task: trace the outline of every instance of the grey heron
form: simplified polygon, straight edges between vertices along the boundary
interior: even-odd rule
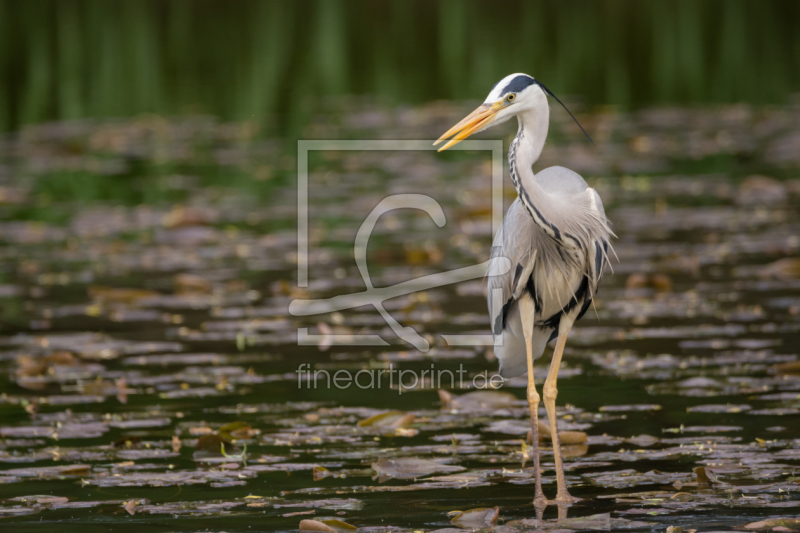
[[[549,503],[542,491],[538,443],[538,409],[540,398],[534,383],[534,360],[541,356],[547,343],[556,340],[551,363],[543,389],[543,396],[552,439],[557,482],[557,505],[577,501],[568,493],[561,457],[556,418],[557,377],[567,337],[575,321],[587,311],[595,295],[608,259],[612,233],[599,195],[580,175],[564,167],[551,167],[534,174],[531,168],[542,152],[549,128],[548,94],[557,99],[588,137],[584,129],[559,99],[540,82],[529,75],[518,73],[507,76],[495,85],[482,105],[445,133],[435,144],[453,136],[440,150],[444,150],[477,132],[517,117],[518,131],[509,148],[508,159],[510,176],[518,196],[509,209],[493,242],[492,257],[507,257],[513,267],[504,274],[490,266],[487,275],[487,297],[491,324],[501,376],[508,378],[527,373],[532,439],[534,450],[535,490],[534,502],[538,510]]]

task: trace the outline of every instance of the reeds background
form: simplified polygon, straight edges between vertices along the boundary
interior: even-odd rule
[[[0,0],[0,131],[11,131],[25,124],[64,119],[128,116],[144,113],[174,114],[207,113],[230,119],[253,118],[281,129],[306,122],[316,100],[334,94],[375,94],[391,103],[418,103],[427,100],[481,98],[500,77],[519,70],[533,74],[558,93],[579,95],[589,104],[614,104],[626,109],[648,104],[730,102],[784,104],[800,87],[800,3],[793,0],[563,0],[559,1],[385,0]]]

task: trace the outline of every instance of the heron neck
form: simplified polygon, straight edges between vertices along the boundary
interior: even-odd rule
[[[517,135],[512,142],[509,149],[509,168],[512,181],[522,204],[535,223],[548,235],[559,243],[563,243],[561,232],[553,222],[556,214],[551,212],[556,208],[552,199],[541,187],[536,180],[531,166],[538,160],[546,139],[549,122],[549,108],[545,105],[543,110],[529,111],[518,115],[519,126]]]
[[[545,143],[548,132],[549,124],[549,107],[546,105],[539,109],[526,111],[518,115],[518,131],[515,141],[518,141],[516,160],[519,167],[533,175],[531,167],[539,159]]]

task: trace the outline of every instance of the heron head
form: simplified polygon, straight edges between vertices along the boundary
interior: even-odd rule
[[[591,139],[569,110],[553,93],[537,80],[531,76],[521,73],[516,73],[505,77],[494,86],[482,105],[450,129],[433,144],[436,145],[449,137],[453,137],[438,151],[444,151],[473,134],[499,124],[525,111],[548,108],[547,95],[553,96],[568,112],[586,135]]]

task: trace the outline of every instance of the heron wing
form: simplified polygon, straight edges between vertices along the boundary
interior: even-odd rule
[[[533,247],[537,228],[518,198],[511,205],[493,242],[491,258],[504,257],[510,261],[511,269],[503,274],[493,261],[487,272],[487,298],[492,330],[495,336],[503,331],[509,310],[515,299],[520,297],[535,263],[536,254]]]

